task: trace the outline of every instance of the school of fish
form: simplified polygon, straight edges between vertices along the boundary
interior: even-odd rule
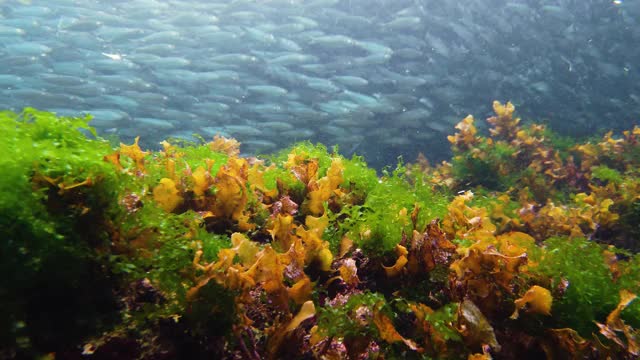
[[[338,146],[343,154],[362,153],[373,166],[393,165],[400,154],[409,162],[421,151],[434,160],[446,157],[448,152],[446,137],[460,119],[470,113],[482,119],[490,114],[492,100],[513,101],[522,117],[546,122],[554,129],[569,135],[590,135],[602,128],[627,129],[640,118],[640,0],[458,0],[198,0],[0,0],[0,108],[17,111],[29,106],[66,115],[93,114],[92,124],[104,135],[114,134],[127,143],[140,134],[143,146],[156,147],[165,138],[195,139],[194,132],[209,140],[215,133],[239,139],[246,154],[269,153],[302,139]]]

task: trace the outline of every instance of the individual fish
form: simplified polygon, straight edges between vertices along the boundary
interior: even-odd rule
[[[353,39],[347,36],[343,35],[325,35],[323,36],[314,37],[311,42],[311,45],[317,46],[328,50],[345,49],[345,48],[349,49],[354,47],[359,44]]]
[[[0,26],[0,37],[7,37],[22,36],[26,34],[25,30],[24,30],[20,28],[8,26]]]
[[[337,82],[349,87],[364,87],[368,85],[369,83],[366,79],[356,76],[342,75],[344,76],[334,76],[330,78],[335,82]]]
[[[52,48],[46,45],[36,42],[28,42],[18,42],[6,45],[3,50],[7,52],[9,56],[41,56],[46,54],[52,51]]]
[[[265,96],[276,97],[285,95],[289,92],[287,90],[281,87],[272,85],[252,85],[247,87],[247,90],[252,93],[259,95]]]
[[[170,130],[174,129],[175,127],[173,123],[167,120],[151,118],[137,117],[133,119],[133,125],[139,128],[145,128],[149,130],[155,131],[159,130],[163,131]]]
[[[88,113],[92,116],[92,120],[90,121],[90,125],[98,127],[106,128],[110,128],[120,126],[127,122],[131,120],[130,116],[126,112],[110,109],[98,109],[91,109]]]
[[[269,60],[268,61],[270,64],[275,65],[286,66],[317,62],[318,58],[312,55],[301,54],[297,53],[288,53]]]

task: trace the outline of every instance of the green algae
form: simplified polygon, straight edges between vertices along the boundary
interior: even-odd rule
[[[599,165],[601,166],[596,166],[591,169],[592,174],[592,178],[594,178],[604,182],[610,182],[617,185],[622,184],[623,180],[622,174],[616,170],[603,165]]]
[[[362,247],[378,256],[388,253],[402,240],[404,234],[410,234],[414,229],[423,231],[431,220],[443,217],[447,210],[448,196],[436,193],[422,175],[415,176],[411,179],[405,174],[406,170],[401,164],[392,172],[385,170],[382,177],[373,177],[371,169],[364,168],[359,161],[345,166],[349,171],[345,178],[350,174],[349,187],[358,189],[355,194],[362,194],[356,204],[342,206],[338,212],[329,212],[330,219],[334,227],[327,234],[333,249],[337,249],[340,240],[345,235],[354,240],[357,246]],[[411,218],[411,212],[417,209],[415,225]]]
[[[403,233],[410,234],[414,228],[422,232],[431,220],[443,217],[446,212],[448,200],[445,196],[435,193],[423,177],[419,176],[409,182],[405,175],[406,169],[400,165],[393,172],[385,171],[379,181],[367,194],[362,208],[366,210],[361,213],[357,226],[349,231],[350,235],[354,238],[357,244],[375,253],[381,254],[392,250],[402,239]],[[411,212],[417,207],[418,211],[415,223],[411,220]]]
[[[455,329],[453,325],[457,322],[457,316],[459,304],[455,303],[450,303],[440,308],[432,313],[425,316],[425,320],[435,328],[438,334],[439,334],[443,337],[445,341],[461,341],[462,339],[459,333]]]
[[[375,170],[369,167],[362,156],[353,155],[351,159],[346,159],[342,162],[344,167],[343,174],[344,179],[342,185],[345,188],[355,192],[355,195],[360,197],[365,198],[369,192],[379,184],[379,178]]]
[[[0,184],[0,262],[3,275],[0,281],[0,299],[3,322],[0,331],[1,347],[16,347],[29,353],[32,347],[45,351],[72,344],[114,322],[113,316],[117,314],[116,301],[111,291],[118,283],[102,265],[105,261],[100,251],[108,240],[106,229],[110,219],[118,215],[117,194],[122,186],[120,178],[102,158],[109,149],[108,143],[87,137],[80,129],[96,135],[87,125],[90,118],[66,118],[28,108],[19,114],[4,112],[0,114],[0,145],[4,152],[0,159],[3,175]],[[92,190],[72,186],[88,179],[92,182]]]
[[[511,160],[516,150],[510,147],[504,142],[487,143],[483,142],[477,147],[484,152],[490,155],[485,158],[478,157],[470,151],[460,153],[454,158],[452,163],[454,176],[459,180],[460,185],[465,188],[474,187],[482,187],[491,190],[505,190],[514,184],[517,174],[503,174],[500,170],[499,165]]]
[[[569,327],[576,330],[585,337],[598,330],[593,321],[604,322],[607,316],[616,306],[619,300],[618,292],[628,283],[616,283],[607,264],[607,260],[600,245],[582,238],[569,239],[565,238],[550,238],[545,241],[546,251],[539,261],[539,266],[531,270],[533,274],[541,274],[551,279],[550,288],[562,288],[562,298],[553,304],[554,318],[557,322],[554,327]],[[636,324],[640,318],[626,318]]]
[[[371,326],[373,321],[373,314],[371,310],[375,307],[380,307],[386,304],[384,296],[376,293],[362,293],[352,295],[346,302],[340,306],[322,308],[318,311],[317,320],[319,331],[324,335],[330,337],[343,337],[372,336],[377,337],[379,334],[375,326]]]

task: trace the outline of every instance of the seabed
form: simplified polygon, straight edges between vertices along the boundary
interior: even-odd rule
[[[454,155],[450,161],[432,166],[424,157],[376,172],[360,157],[346,158],[323,146],[301,142],[268,157],[240,157],[240,143],[220,136],[201,144],[165,141],[160,151],[143,151],[137,144],[114,146],[88,126],[89,118],[66,118],[33,109],[0,113],[0,168],[0,250],[0,358],[170,359],[175,358],[260,359],[388,359],[637,358],[639,354],[640,305],[635,300],[640,290],[640,175],[640,128],[582,141],[559,136],[541,124],[522,125],[511,104],[494,103],[495,116],[488,118],[489,134],[479,134],[472,115],[462,120],[449,138]]]

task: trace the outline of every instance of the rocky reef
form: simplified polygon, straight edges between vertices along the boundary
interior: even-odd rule
[[[488,135],[479,134],[472,115],[462,120],[449,138],[455,157],[433,167],[424,157],[376,172],[360,157],[346,158],[320,144],[300,143],[273,155],[257,158],[240,157],[240,143],[223,137],[197,143],[166,140],[161,151],[143,151],[137,143],[117,145],[96,135],[86,118],[60,117],[33,109],[0,113],[1,168],[0,191],[0,349],[0,358],[40,357],[65,359],[92,358],[162,359],[183,358],[253,359],[302,358],[339,359],[450,359],[571,358],[636,358],[639,354],[640,305],[634,301],[640,290],[640,173],[640,128],[598,138],[579,140],[560,137],[540,124],[521,124],[512,105],[495,102]]]

